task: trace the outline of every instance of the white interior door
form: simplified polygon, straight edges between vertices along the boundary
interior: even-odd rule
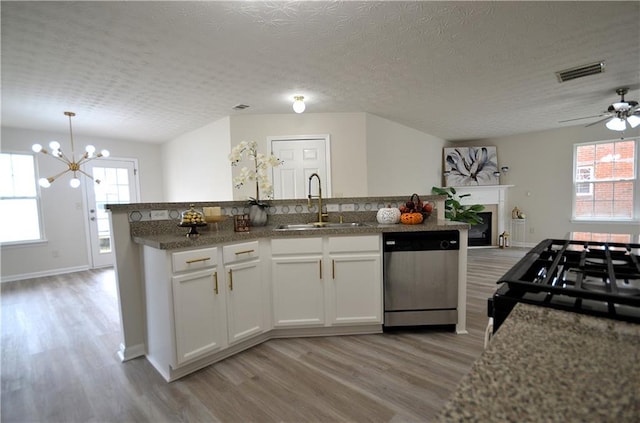
[[[97,159],[86,164],[84,170],[95,178],[101,180],[100,184],[87,182],[86,187],[87,204],[89,213],[89,233],[92,264],[94,268],[99,267],[112,266],[114,262],[114,253],[112,247],[111,231],[108,212],[104,208],[104,204],[112,204],[138,202],[138,187],[136,171],[137,165],[135,160]]]
[[[283,161],[283,165],[273,168],[274,199],[295,199],[308,198],[308,180],[311,174],[316,173],[320,176],[322,183],[323,197],[327,198],[331,196],[331,188],[329,155],[329,135],[324,136],[308,136],[280,138],[274,137],[270,138],[272,153]],[[317,195],[317,183],[312,184],[313,195]]]

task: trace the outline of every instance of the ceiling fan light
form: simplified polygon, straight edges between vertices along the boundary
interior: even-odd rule
[[[617,103],[613,103],[612,105],[615,111],[628,110],[629,108],[629,103],[625,102],[615,102]]]
[[[635,128],[639,126],[637,125],[640,125],[640,116],[634,115],[632,115],[627,117],[627,121],[631,127],[631,128]]]
[[[624,131],[626,128],[626,124],[624,120],[617,117],[613,117],[606,123],[606,127],[611,130],[618,131]]]

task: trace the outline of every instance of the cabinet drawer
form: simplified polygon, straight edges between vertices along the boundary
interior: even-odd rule
[[[272,255],[285,254],[299,254],[322,253],[323,248],[322,245],[322,238],[301,238],[297,239],[273,239],[271,242]]]
[[[215,266],[217,265],[217,248],[206,248],[194,250],[183,251],[172,253],[172,264],[174,273],[191,270],[202,269]]]
[[[371,235],[369,236],[356,236],[334,237],[329,238],[329,253],[348,252],[346,253],[365,251],[380,251],[380,235]]]
[[[223,259],[225,264],[241,261],[254,258],[259,258],[259,245],[258,241],[251,241],[253,242],[242,243],[224,246],[223,249]]]

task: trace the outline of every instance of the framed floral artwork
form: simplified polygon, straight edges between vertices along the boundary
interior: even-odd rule
[[[491,146],[487,147],[470,147],[444,148],[444,166],[445,186],[450,187],[486,185],[499,185],[499,174],[496,147]]]

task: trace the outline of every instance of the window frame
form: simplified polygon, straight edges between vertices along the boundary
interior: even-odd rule
[[[37,182],[39,178],[39,170],[38,161],[36,155],[30,152],[18,151],[0,151],[0,154],[22,156],[30,156],[33,164],[33,168],[35,189],[35,196],[16,196],[4,197],[0,196],[0,201],[4,200],[27,199],[31,199],[35,200],[38,223],[38,228],[40,237],[37,239],[20,240],[10,241],[0,241],[0,245],[3,247],[12,247],[46,243],[47,241],[45,234],[44,222],[44,218],[42,210],[41,189]]]
[[[628,137],[630,138],[603,140],[577,143],[573,143],[572,207],[572,221],[584,223],[586,222],[609,223],[634,223],[640,221],[640,173],[638,161],[640,144],[640,137]],[[578,184],[584,184],[586,180],[578,180],[577,173],[579,168],[594,167],[590,165],[578,165],[578,148],[590,145],[615,144],[622,142],[634,142],[634,157],[632,158],[634,165],[634,175],[630,178],[610,178],[597,180],[593,178],[593,172],[590,180],[590,194],[578,193],[577,188]],[[588,195],[593,195],[594,187],[594,183],[609,182],[626,182],[632,182],[633,186],[632,205],[632,214],[630,218],[605,216],[598,216],[580,217],[576,216],[577,206],[577,200]]]

